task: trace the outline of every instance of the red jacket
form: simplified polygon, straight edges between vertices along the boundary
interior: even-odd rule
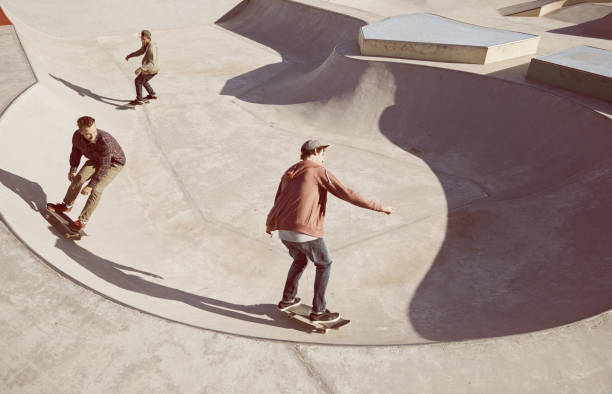
[[[276,230],[287,230],[299,232],[319,238],[323,238],[323,227],[328,191],[339,198],[360,207],[377,211],[382,211],[381,204],[367,200],[356,192],[345,186],[330,172],[324,167],[309,160],[303,160],[290,167],[282,177],[276,195],[274,205],[268,215],[266,223],[266,231],[269,233]]]

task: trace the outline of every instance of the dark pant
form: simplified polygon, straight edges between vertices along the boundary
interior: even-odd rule
[[[135,79],[135,84],[137,99],[142,101],[142,88],[143,86],[150,95],[156,95],[153,89],[148,82],[152,78],[157,74],[148,74],[140,73]]]
[[[299,281],[302,274],[307,265],[309,259],[315,264],[316,272],[314,287],[313,308],[313,312],[318,313],[325,311],[326,302],[325,298],[325,294],[330,274],[332,260],[325,243],[323,239],[320,238],[315,240],[301,243],[286,241],[281,241],[288,249],[290,256],[294,259],[288,273],[283,295],[283,301],[290,301],[294,299],[297,294]]]

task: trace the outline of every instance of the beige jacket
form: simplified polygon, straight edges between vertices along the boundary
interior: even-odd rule
[[[156,74],[159,72],[158,61],[158,54],[157,45],[151,41],[148,45],[144,45],[138,50],[128,55],[128,58],[133,57],[139,56],[144,54],[142,61],[142,65],[140,68],[143,74]]]
[[[304,160],[295,164],[287,170],[281,179],[276,195],[274,205],[268,215],[266,223],[266,231],[284,230],[295,231],[310,235],[319,238],[323,238],[323,225],[328,191],[339,198],[360,207],[382,212],[381,204],[367,200],[356,192],[345,186],[330,172],[320,165],[308,160]]]

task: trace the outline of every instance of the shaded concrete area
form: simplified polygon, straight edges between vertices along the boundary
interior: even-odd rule
[[[441,68],[426,62],[386,61],[360,56],[357,40],[360,28],[402,5],[393,1],[377,3],[381,16],[347,7],[340,2],[260,0],[212,2],[208,10],[187,1],[191,14],[165,4],[149,4],[153,36],[162,51],[161,73],[153,82],[161,99],[135,111],[117,110],[132,96],[135,61],[126,63],[123,56],[138,47],[138,31],[128,17],[137,5],[116,1],[97,19],[109,19],[108,31],[90,30],[80,17],[55,27],[57,15],[44,19],[45,4],[3,1],[40,82],[13,101],[0,120],[0,162],[0,253],[2,263],[3,380],[11,392],[81,391],[92,386],[102,391],[286,392],[299,387],[302,392],[453,391],[557,392],[570,389],[604,391],[610,386],[610,311],[609,217],[612,162],[609,158],[611,121],[581,96],[539,88],[515,76],[526,59],[507,60],[496,66],[449,65]],[[335,263],[328,295],[329,306],[353,320],[349,328],[318,337],[279,315],[275,308],[290,259],[277,238],[265,238],[263,224],[282,171],[297,160],[300,143],[314,136],[331,144],[328,167],[346,183],[368,197],[396,206],[396,213],[384,218],[331,199],[325,233]],[[77,116],[93,114],[99,126],[119,138],[130,163],[108,190],[87,230],[90,236],[78,243],[66,241],[40,216],[45,203],[63,196],[70,136]],[[475,16],[486,26],[497,20],[501,0]],[[528,33],[545,32],[560,21],[527,22]],[[305,299],[312,297],[313,272],[306,272],[299,293]],[[552,34],[543,51],[562,45],[561,35]],[[66,0],[66,9],[100,5]],[[409,7],[429,8],[417,1]],[[509,21],[503,29],[519,29]]]

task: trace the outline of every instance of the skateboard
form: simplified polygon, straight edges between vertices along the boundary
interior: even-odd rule
[[[48,209],[44,216],[47,221],[48,221],[57,228],[64,233],[65,238],[70,239],[80,240],[84,236],[88,235],[82,230],[75,232],[68,227],[72,224],[73,220],[69,218],[66,214],[54,212],[49,210]]]
[[[139,106],[150,103],[150,100],[144,100],[143,99],[142,104],[125,104],[125,108],[134,109]]]
[[[291,307],[281,312],[286,315],[290,318],[299,320],[313,327],[313,332],[324,334],[331,329],[338,330],[343,327],[349,324],[351,320],[346,320],[341,317],[337,320],[333,322],[312,322],[309,318],[309,316],[312,311],[312,307],[303,303],[298,305]]]

